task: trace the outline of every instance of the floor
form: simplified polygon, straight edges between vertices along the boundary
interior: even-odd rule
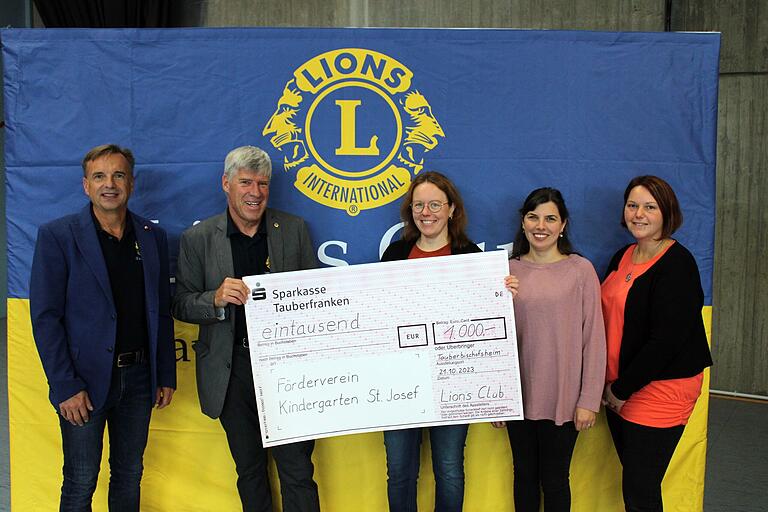
[[[710,401],[709,430],[704,507],[705,512],[768,512],[768,402],[749,401],[717,397],[713,395]],[[0,512],[10,512],[7,388],[6,318],[1,318],[0,323],[0,399]]]
[[[768,512],[768,402],[761,402],[722,398],[711,395],[708,430],[708,444],[704,507],[705,512]]]

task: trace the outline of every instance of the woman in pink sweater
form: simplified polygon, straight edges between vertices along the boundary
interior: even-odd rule
[[[568,239],[568,212],[560,191],[552,188],[541,188],[531,192],[520,211],[521,221],[509,266],[510,274],[519,280],[519,289],[514,301],[525,419],[506,423],[514,460],[514,509],[519,512],[538,511],[541,491],[543,491],[545,512],[570,510],[569,467],[578,432],[593,427],[599,409],[605,373],[606,347],[600,300],[600,282],[591,263],[574,252]]]

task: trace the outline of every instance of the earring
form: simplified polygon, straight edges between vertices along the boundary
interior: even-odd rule
[[[561,238],[563,238],[564,234],[562,231],[559,236]]]

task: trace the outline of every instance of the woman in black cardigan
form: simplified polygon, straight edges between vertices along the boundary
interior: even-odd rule
[[[612,437],[623,468],[622,487],[626,511],[663,511],[661,482],[701,390],[704,369],[712,363],[701,314],[704,297],[697,265],[691,253],[671,236],[682,223],[682,214],[675,193],[664,180],[654,176],[641,176],[633,179],[625,190],[622,223],[636,239],[636,243],[620,249],[612,258],[602,289],[602,299],[607,338],[608,360],[603,400]]]

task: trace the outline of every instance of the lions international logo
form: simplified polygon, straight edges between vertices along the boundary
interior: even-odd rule
[[[390,203],[406,193],[412,177],[424,168],[424,154],[435,148],[445,135],[426,97],[419,91],[411,88],[413,73],[397,60],[375,51],[355,48],[332,50],[315,57],[296,69],[284,88],[274,113],[263,128],[263,135],[270,137],[270,143],[284,155],[284,170],[296,172],[295,186],[306,196],[323,205],[344,210],[351,216]]]

